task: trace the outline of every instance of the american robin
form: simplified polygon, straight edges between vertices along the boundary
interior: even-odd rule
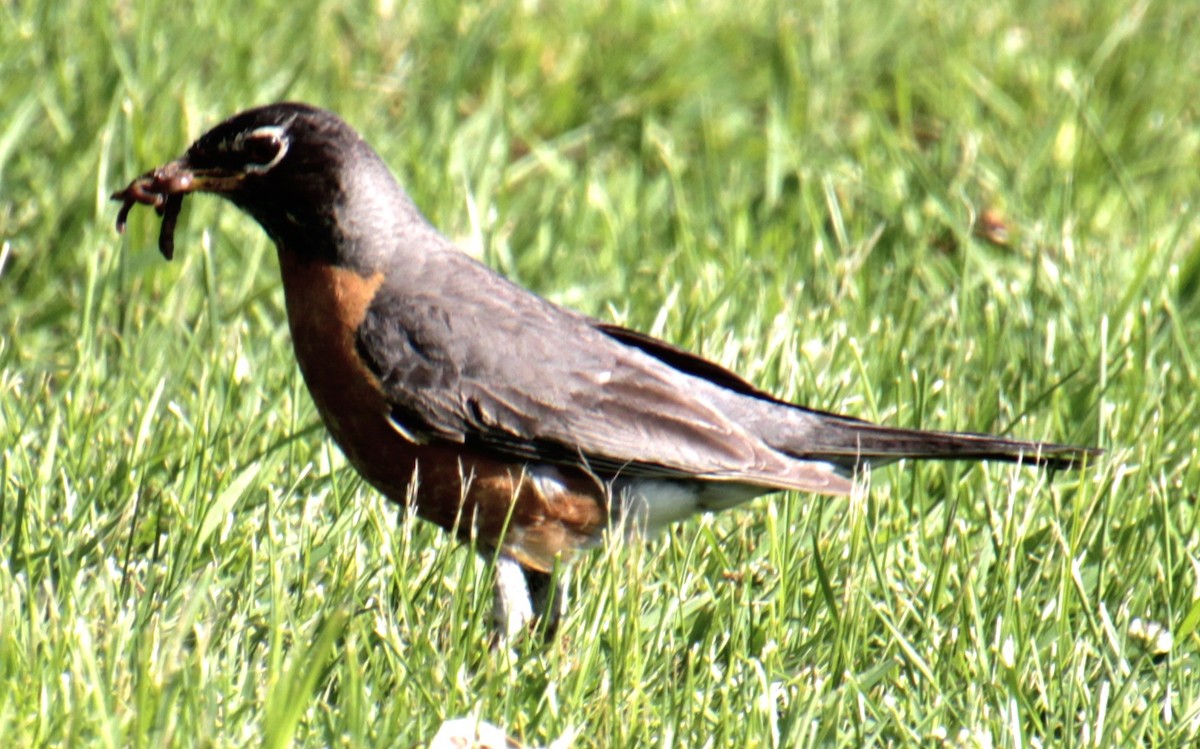
[[[638,535],[698,513],[729,508],[766,493],[789,489],[833,495],[849,494],[857,470],[903,458],[1010,461],[1052,468],[1074,467],[1098,450],[980,435],[890,428],[781,401],[720,366],[666,342],[562,308],[516,285],[459,250],[428,223],[373,149],[339,116],[301,103],[277,103],[239,113],[202,135],[181,157],[139,177],[112,198],[123,202],[117,224],[120,231],[134,203],[150,204],[163,216],[160,250],[171,258],[174,228],[184,194],[204,191],[224,197],[256,219],[277,245],[290,329],[300,369],[325,425],[354,468],[377,490],[447,530],[474,539],[497,559],[496,617],[502,633],[514,634],[539,613],[558,614],[548,582],[555,564],[595,545],[612,526]]]

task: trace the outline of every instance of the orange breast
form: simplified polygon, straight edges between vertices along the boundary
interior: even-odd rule
[[[500,549],[528,567],[548,571],[558,556],[568,557],[576,550],[595,541],[606,527],[606,491],[602,483],[586,473],[510,463],[451,443],[416,444],[393,427],[389,419],[390,407],[379,382],[357,353],[354,336],[383,280],[382,273],[369,276],[325,263],[302,261],[287,251],[279,251],[290,328],[298,363],[312,397],[327,428],[352,465],[372,485],[394,502],[415,504],[418,515],[464,537],[474,533],[483,545]]]

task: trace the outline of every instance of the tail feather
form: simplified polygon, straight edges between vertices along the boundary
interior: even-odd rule
[[[975,433],[926,431],[911,429],[884,427],[848,419],[825,419],[817,430],[804,436],[801,451],[784,450],[795,457],[829,461],[849,470],[865,465],[875,466],[901,459],[994,461],[1018,463],[1052,469],[1074,469],[1102,453],[1100,449],[1068,445],[1020,440]]]

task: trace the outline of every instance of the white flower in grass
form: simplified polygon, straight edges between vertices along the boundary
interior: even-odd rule
[[[1151,655],[1156,656],[1165,656],[1173,649],[1173,636],[1169,629],[1157,622],[1134,618],[1131,622],[1129,628],[1129,636]]]
[[[991,733],[984,727],[979,727],[973,730],[966,728],[961,729],[956,736],[954,746],[964,749],[993,749],[994,744]]]

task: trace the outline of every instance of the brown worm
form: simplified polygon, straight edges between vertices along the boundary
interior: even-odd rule
[[[184,193],[176,193],[167,196],[165,203],[156,209],[162,214],[162,221],[158,243],[161,254],[169,261],[174,257],[174,233],[178,217],[183,203]]]
[[[176,186],[176,180],[166,179],[157,170],[143,175],[132,181],[124,190],[113,193],[112,199],[123,201],[116,222],[116,231],[124,233],[129,213],[136,204],[151,205],[162,218],[158,244],[161,253],[168,261],[174,257],[174,232],[185,193],[172,191]]]

